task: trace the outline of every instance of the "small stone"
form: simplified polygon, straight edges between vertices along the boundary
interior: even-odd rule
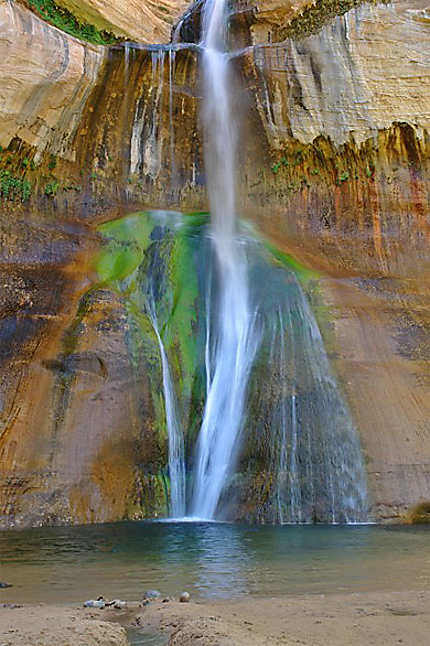
[[[101,609],[105,608],[105,601],[101,599],[97,599],[99,600],[88,600],[84,602],[83,606],[86,608],[96,608]]]
[[[185,603],[189,602],[191,597],[190,598],[190,594],[188,592],[184,591],[181,595],[179,599],[180,602]]]
[[[115,609],[124,609],[127,605],[126,601],[120,600],[115,600],[113,604]]]
[[[161,593],[157,590],[153,589],[155,590],[149,590],[144,593],[144,599],[155,599],[161,596]]]

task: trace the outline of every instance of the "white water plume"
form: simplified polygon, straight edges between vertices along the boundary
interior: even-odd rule
[[[207,326],[206,370],[207,378],[207,396],[202,424],[197,445],[197,453],[192,510],[194,516],[214,519],[222,491],[232,470],[237,454],[243,419],[248,378],[258,344],[258,339],[255,329],[255,314],[251,311],[248,292],[246,257],[236,230],[236,211],[235,172],[238,125],[235,120],[232,105],[232,85],[231,64],[225,48],[225,0],[207,0],[204,8],[203,31],[203,76],[204,92],[203,117],[205,148],[205,161],[211,216],[211,225],[216,255],[218,289],[216,306]]]

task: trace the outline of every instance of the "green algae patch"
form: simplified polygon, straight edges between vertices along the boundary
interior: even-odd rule
[[[131,216],[103,224],[97,230],[106,238],[107,242],[96,262],[96,270],[100,279],[104,283],[112,283],[123,280],[137,269],[143,259],[145,251],[149,245],[152,226],[149,217],[140,214],[136,214]]]
[[[112,243],[109,252],[102,255],[97,264],[97,271],[99,276],[103,283],[108,283],[124,279],[138,267],[143,257],[141,250],[138,246],[124,246],[120,244]]]
[[[98,228],[99,232],[107,238],[116,240],[122,242],[135,242],[145,248],[150,242],[150,235],[154,226],[151,220],[150,214],[144,213],[137,213],[129,216],[102,224]]]

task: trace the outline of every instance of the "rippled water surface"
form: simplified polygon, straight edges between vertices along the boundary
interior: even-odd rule
[[[101,595],[139,600],[146,589],[156,588],[166,595],[176,595],[186,588],[196,597],[238,598],[245,595],[268,596],[303,593],[325,593],[346,591],[424,589],[430,584],[430,530],[426,528],[359,526],[352,527],[298,526],[245,526],[217,523],[136,522],[80,527],[52,528],[0,532],[0,580],[13,584],[12,588],[0,590],[0,601],[23,602],[76,602]]]

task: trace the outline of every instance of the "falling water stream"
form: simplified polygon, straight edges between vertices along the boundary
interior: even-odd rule
[[[236,231],[236,209],[235,176],[237,133],[238,129],[232,106],[232,78],[229,59],[226,50],[225,0],[209,0],[205,3],[203,22],[203,71],[204,89],[203,116],[205,147],[205,163],[211,212],[211,226],[216,256],[219,285],[215,316],[207,326],[208,348],[206,353],[207,397],[198,443],[192,509],[193,516],[208,519],[214,519],[222,491],[237,454],[239,437],[243,422],[245,398],[249,374],[258,344],[258,335],[255,328],[255,313],[251,310],[248,291],[246,258]]]
[[[149,304],[149,313],[157,339],[161,356],[163,383],[163,390],[166,413],[166,423],[168,434],[169,455],[168,459],[170,482],[170,513],[173,518],[181,518],[185,516],[185,475],[184,442],[183,433],[180,427],[178,419],[176,397],[167,356],[159,330],[156,315],[154,302],[152,298]]]

